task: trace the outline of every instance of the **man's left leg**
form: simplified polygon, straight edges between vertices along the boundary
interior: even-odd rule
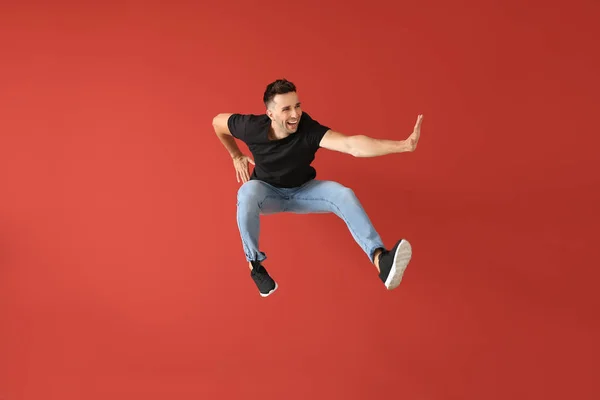
[[[385,248],[382,240],[353,190],[339,183],[332,181],[312,180],[299,188],[291,194],[290,199],[285,211],[295,213],[334,213],[344,221],[354,239],[378,270],[380,278],[388,289],[394,289],[400,284],[405,270],[412,256],[412,249],[410,243],[404,239],[400,240],[389,250]]]

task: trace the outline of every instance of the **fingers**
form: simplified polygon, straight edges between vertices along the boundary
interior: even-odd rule
[[[409,137],[408,140],[410,144],[410,150],[408,151],[412,151],[416,150],[417,145],[420,138],[420,130],[423,117],[423,115],[418,115],[413,131]]]
[[[236,179],[238,183],[241,181],[243,182],[244,180],[243,174],[242,173],[243,169],[239,166],[238,162],[234,161],[234,167],[236,174]]]
[[[236,169],[236,174],[238,184],[239,182],[243,183],[247,182],[249,178],[248,177],[247,172],[246,174],[243,170],[241,171],[237,171]]]
[[[250,180],[250,172],[249,174],[250,169],[249,165],[246,163],[244,163],[244,167],[243,167],[245,178],[245,182],[246,182]],[[250,164],[255,165],[254,161],[251,158],[247,157],[246,158],[246,159]]]
[[[413,129],[417,130],[420,126],[423,118],[423,115],[418,115],[417,120],[415,124],[415,128]]]
[[[246,183],[248,179],[247,172],[247,171],[244,170],[244,168],[239,168],[235,170],[238,177],[238,182]]]
[[[239,165],[241,166],[236,166],[236,178],[238,183],[241,181],[243,183],[247,182],[249,179],[249,170],[247,166],[248,165]]]
[[[243,184],[244,183],[250,180],[249,167],[248,162],[253,165],[255,165],[254,161],[248,157],[243,157],[245,158],[234,160],[234,167],[236,171],[236,179],[239,184],[240,180]]]
[[[413,129],[413,133],[416,137],[416,139],[417,141],[420,135],[420,130],[423,117],[423,115],[419,115],[415,124],[414,131]]]

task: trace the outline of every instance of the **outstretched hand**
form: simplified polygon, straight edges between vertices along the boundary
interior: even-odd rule
[[[411,134],[406,140],[407,147],[407,151],[411,152],[415,151],[420,137],[421,125],[423,119],[423,115],[419,115],[416,122],[412,133]]]
[[[249,163],[255,165],[254,161],[247,156],[243,155],[234,158],[233,161],[236,172],[237,183],[241,181],[245,183],[250,179],[249,172]]]

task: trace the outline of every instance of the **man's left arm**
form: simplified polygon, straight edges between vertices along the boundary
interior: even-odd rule
[[[415,124],[413,131],[408,138],[401,140],[378,139],[363,135],[354,135],[350,136],[342,133],[331,130],[327,131],[321,140],[319,145],[323,148],[349,154],[355,157],[376,157],[395,153],[410,152],[415,151],[420,137],[420,133],[423,116],[419,115]]]

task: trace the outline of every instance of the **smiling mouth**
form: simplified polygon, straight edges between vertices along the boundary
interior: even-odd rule
[[[296,128],[298,125],[298,121],[294,121],[296,122],[287,122],[287,125],[291,128]]]

